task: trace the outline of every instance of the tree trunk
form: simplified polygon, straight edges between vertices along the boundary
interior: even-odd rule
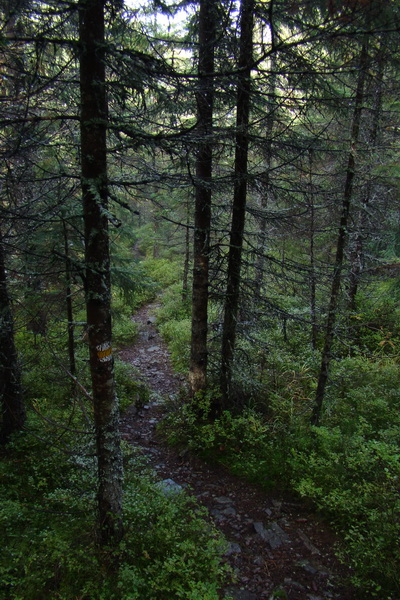
[[[317,388],[311,422],[315,425],[319,424],[329,372],[337,309],[341,283],[341,279],[351,203],[353,196],[353,185],[355,174],[355,159],[360,130],[360,124],[364,98],[364,86],[368,62],[368,58],[366,42],[364,42],[361,51],[359,73],[355,98],[350,145],[342,207],[341,217],[337,241],[335,262],[325,334],[325,339]]]
[[[255,272],[255,282],[261,296],[264,277],[265,249],[267,237],[267,220],[265,212],[272,197],[271,182],[272,152],[273,132],[276,120],[277,105],[276,96],[277,75],[276,70],[277,67],[276,54],[274,53],[271,58],[271,63],[269,80],[268,101],[268,111],[265,130],[264,159],[264,166],[265,174],[263,178],[263,188],[261,198],[261,208],[262,212],[260,220],[259,243],[259,255],[256,263]]]
[[[21,374],[14,337],[14,324],[10,300],[8,292],[4,245],[1,228],[0,230],[0,408],[1,412],[0,429],[0,444],[5,444],[13,433],[22,430],[26,419],[26,415],[21,380]],[[2,32],[8,42],[2,46],[5,52],[0,59],[0,64],[2,72],[2,96],[10,96],[9,101],[17,102],[20,90],[21,79],[18,75],[19,67],[20,50],[12,40],[14,38],[19,6],[10,2],[2,6],[3,17]],[[14,165],[8,165],[3,158],[1,166],[4,189],[12,186],[12,181],[7,181]],[[2,149],[3,157],[8,154],[12,156],[17,151],[7,152],[7,141]],[[2,142],[9,139],[3,130]]]
[[[356,311],[356,298],[360,279],[364,265],[364,238],[367,227],[368,213],[368,208],[373,195],[373,181],[371,176],[367,183],[364,197],[362,199],[359,218],[352,251],[350,257],[350,262],[351,266],[350,273],[348,294],[349,298],[348,305],[350,311]],[[382,116],[383,90],[384,60],[384,53],[382,47],[379,49],[377,59],[378,63],[377,68],[378,68],[372,119],[372,126],[369,132],[369,150],[373,156],[378,148],[378,141],[379,123]]]
[[[182,300],[185,304],[188,299],[189,286],[188,281],[189,276],[190,258],[190,220],[189,201],[188,199],[186,210],[186,220],[185,243],[185,255],[183,271],[182,296]]]
[[[231,395],[232,367],[236,336],[239,301],[243,240],[247,194],[248,132],[250,110],[251,84],[251,74],[253,51],[253,22],[254,0],[242,0],[240,27],[241,31],[237,101],[236,134],[234,181],[234,191],[228,260],[227,283],[225,298],[222,345],[220,384],[222,399],[220,408],[227,407]]]
[[[122,538],[122,486],[123,476],[119,426],[119,412],[114,382],[114,365],[111,343],[111,298],[109,244],[107,210],[107,148],[106,144],[107,112],[104,55],[105,40],[104,35],[104,0],[80,0],[80,64],[82,185],[85,239],[86,299],[88,334],[98,465],[98,504],[100,524],[100,540],[103,545],[115,545]]]
[[[316,288],[317,278],[315,268],[315,216],[314,197],[313,174],[313,152],[310,148],[309,153],[309,166],[308,203],[310,211],[309,244],[310,266],[309,288],[310,290],[310,310],[311,332],[311,346],[314,351],[317,347],[317,336],[318,332],[316,306]]]
[[[214,0],[200,0],[199,27],[198,89],[196,93],[199,143],[199,147],[196,160],[194,244],[192,298],[191,345],[191,354],[189,376],[190,389],[193,396],[196,392],[206,389],[208,352],[207,347],[208,319],[209,267],[209,260],[212,193],[211,189],[212,169],[212,142],[210,138],[213,125],[213,96],[214,49],[217,11]]]
[[[3,244],[0,231],[0,395],[2,416],[0,434],[0,443],[5,444],[9,439],[11,434],[22,429],[25,421],[25,408],[24,406],[20,372],[17,353],[14,340],[14,329],[13,320],[7,286],[7,280]]]
[[[76,376],[75,346],[74,339],[74,331],[73,312],[72,299],[71,276],[71,263],[69,255],[68,234],[66,222],[63,220],[64,249],[65,251],[65,269],[66,291],[66,300],[67,322],[68,349],[69,359],[69,368],[71,375]]]

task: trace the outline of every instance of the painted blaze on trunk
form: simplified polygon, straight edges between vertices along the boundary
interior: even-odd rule
[[[109,244],[107,210],[107,148],[106,144],[107,112],[104,59],[104,0],[80,0],[80,39],[81,145],[83,208],[84,216],[86,276],[86,301],[91,374],[98,464],[98,501],[101,543],[105,545],[115,544],[122,538],[122,482],[123,478],[119,426],[119,412],[114,383],[114,365],[111,342],[111,297]]]

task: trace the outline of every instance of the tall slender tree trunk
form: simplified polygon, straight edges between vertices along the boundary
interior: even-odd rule
[[[186,209],[186,220],[185,243],[185,255],[183,271],[182,294],[182,298],[183,302],[187,302],[189,290],[189,285],[188,278],[189,280],[190,257],[190,220],[189,201],[188,199]]]
[[[0,231],[0,394],[2,417],[0,424],[0,443],[6,443],[9,439],[11,434],[22,429],[25,422],[25,409],[22,390],[21,377],[17,353],[14,340],[14,328],[13,319],[8,291],[3,242]]]
[[[263,147],[264,155],[264,164],[265,174],[263,180],[263,189],[261,199],[261,210],[265,213],[272,195],[271,182],[271,171],[273,155],[272,153],[273,133],[274,127],[276,120],[277,103],[276,98],[276,85],[277,79],[276,66],[276,54],[274,53],[271,58],[271,62],[268,94],[269,98],[268,105],[268,111],[265,130],[265,143]],[[267,237],[267,220],[266,215],[262,213],[259,222],[260,229],[259,234],[259,255],[256,263],[255,274],[256,285],[261,289],[264,278],[265,249]]]
[[[367,183],[365,193],[361,205],[359,218],[352,251],[350,255],[350,263],[351,263],[348,294],[349,298],[349,311],[356,311],[356,299],[359,284],[364,265],[364,240],[368,219],[368,210],[373,194],[373,181],[371,176]],[[373,156],[377,150],[379,125],[382,115],[383,89],[384,61],[384,53],[382,47],[379,49],[377,59],[378,63],[377,68],[378,68],[375,93],[375,99],[373,108],[372,125],[369,134],[369,150]]]
[[[71,375],[76,376],[76,371],[75,351],[74,334],[73,310],[72,299],[71,274],[71,263],[69,254],[68,231],[66,222],[63,221],[64,250],[65,254],[65,272],[66,294],[67,327],[67,328],[69,363],[69,368]]]
[[[0,444],[5,444],[13,433],[22,430],[25,422],[26,416],[21,379],[21,374],[14,337],[14,324],[7,284],[7,274],[5,262],[4,242],[0,228],[0,408],[1,412],[0,425]],[[16,50],[11,40],[15,33],[15,28],[18,15],[18,5],[13,6],[11,2],[7,2],[2,6],[3,16],[3,34],[9,41],[5,47],[11,49],[10,54],[6,53],[0,60],[3,74],[2,89],[2,95],[13,95],[17,100],[20,87],[20,78],[14,75],[18,70],[18,64],[19,54]],[[5,182],[9,175],[8,165],[2,164],[1,169],[5,169],[4,176]],[[10,78],[4,77],[4,72],[8,74]]]
[[[221,408],[228,406],[231,395],[232,369],[236,336],[239,301],[241,272],[243,240],[247,194],[248,166],[248,132],[250,112],[251,86],[251,73],[253,58],[253,46],[254,0],[242,0],[241,5],[240,30],[240,46],[237,103],[235,160],[234,177],[234,191],[228,260],[227,283],[225,299],[223,329],[222,336],[220,386],[222,398]]]
[[[123,476],[119,426],[119,411],[114,382],[114,365],[111,342],[111,294],[109,244],[107,210],[107,146],[106,142],[107,114],[104,55],[105,51],[104,20],[105,0],[80,0],[79,6],[80,26],[80,82],[81,104],[81,151],[86,273],[86,301],[88,334],[98,465],[98,505],[100,524],[100,540],[103,545],[114,545],[122,538],[122,486]]]
[[[314,351],[317,346],[317,336],[318,332],[316,306],[316,286],[317,280],[315,266],[315,216],[314,197],[313,174],[313,152],[310,148],[309,153],[309,165],[308,202],[310,213],[309,240],[310,273],[309,279],[310,299],[310,310],[311,332],[311,346]]]
[[[194,242],[192,298],[191,343],[191,354],[189,376],[190,389],[192,394],[205,389],[207,384],[207,371],[208,353],[207,344],[208,322],[209,266],[209,261],[212,193],[211,186],[213,157],[211,136],[213,125],[214,71],[214,51],[217,11],[215,0],[200,0],[199,26],[198,88],[196,93],[199,145],[196,160]]]
[[[365,41],[362,46],[359,63],[359,72],[355,97],[355,103],[353,115],[350,144],[342,206],[341,216],[336,249],[336,255],[330,297],[325,334],[325,338],[317,387],[314,407],[311,420],[312,424],[318,425],[320,420],[329,372],[334,334],[341,283],[350,209],[353,197],[353,186],[356,166],[355,159],[359,139],[361,115],[363,110],[364,92],[364,87],[368,63],[367,42]]]

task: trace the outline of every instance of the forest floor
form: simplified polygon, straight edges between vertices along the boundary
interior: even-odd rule
[[[197,498],[198,503],[206,507],[211,518],[229,543],[225,558],[236,574],[234,583],[221,590],[221,599],[228,593],[236,600],[268,600],[273,597],[291,600],[354,600],[358,596],[343,582],[349,573],[347,567],[339,562],[334,553],[336,538],[329,526],[316,514],[315,508],[296,497],[263,490],[231,474],[223,466],[206,464],[196,457],[167,446],[155,428],[165,413],[164,398],[175,394],[183,384],[183,379],[173,373],[167,348],[156,330],[154,314],[157,304],[151,304],[141,308],[134,316],[140,331],[139,339],[134,346],[124,348],[118,353],[121,359],[131,364],[140,371],[143,380],[152,391],[149,403],[139,409],[133,405],[122,416],[122,437],[141,449],[162,481],[166,479],[166,485],[180,485]]]

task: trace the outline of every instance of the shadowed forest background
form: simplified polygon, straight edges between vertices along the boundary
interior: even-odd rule
[[[396,0],[273,0],[146,2],[136,7],[112,0],[44,1],[0,0],[0,395],[1,401],[0,522],[3,551],[0,560],[0,599],[59,599],[216,600],[226,574],[220,560],[224,544],[188,498],[163,496],[139,452],[121,441],[118,414],[132,404],[143,405],[150,395],[138,372],[118,358],[118,350],[134,343],[138,330],[130,317],[141,306],[158,298],[157,326],[170,348],[174,368],[186,380],[179,395],[169,400],[162,429],[167,441],[211,461],[219,461],[249,482],[306,498],[335,526],[341,540],[338,552],[353,569],[353,584],[360,598],[399,599],[400,329],[399,73],[400,3]]]

